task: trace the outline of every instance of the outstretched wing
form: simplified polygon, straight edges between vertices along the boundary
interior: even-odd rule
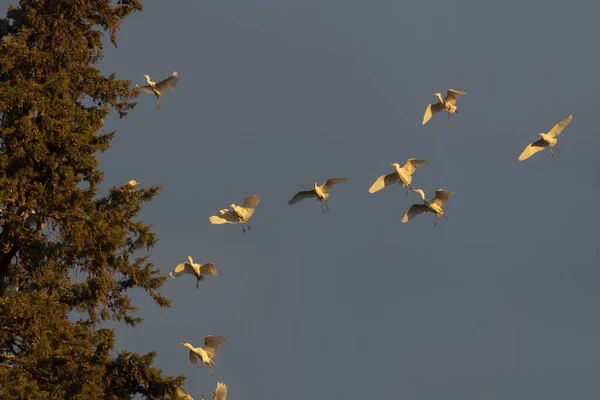
[[[190,274],[195,275],[195,272],[193,268],[190,264],[186,262],[182,262],[176,266],[170,274],[171,278],[175,278],[185,274]]]
[[[431,202],[439,205],[443,207],[446,202],[447,202],[449,197],[455,193],[455,192],[449,190],[439,189],[435,191],[435,197],[433,198]]]
[[[189,352],[189,359],[192,364],[195,364],[199,362],[200,361],[202,361],[200,356],[193,351],[191,349]]]
[[[240,223],[240,219],[236,213],[230,210],[224,209],[219,211],[218,215],[214,215],[209,218],[210,224],[225,224],[229,223],[234,224]]]
[[[426,160],[417,159],[413,158],[409,158],[406,162],[404,166],[402,167],[408,174],[412,175],[416,169],[421,167],[427,164],[429,162]]]
[[[220,382],[218,382],[215,390],[213,394],[212,400],[226,400],[227,396],[227,385]]]
[[[138,86],[136,84],[136,88],[147,93],[154,94],[153,90],[151,89],[153,88],[148,85]]]
[[[439,102],[435,104],[429,104],[426,109],[425,112],[422,123],[422,125],[425,125],[432,117],[434,115],[438,113],[444,108],[442,106]]]
[[[371,186],[368,191],[368,192],[372,194],[388,186],[398,183],[398,176],[396,172],[394,172],[389,174],[380,176]]]
[[[449,89],[448,88],[447,93],[445,100],[446,102],[451,104],[454,105],[459,97],[467,94],[466,92],[453,89]]]
[[[313,190],[303,191],[299,192],[293,196],[293,198],[287,202],[290,206],[304,199],[308,198],[312,198],[316,197],[316,193],[313,188]]]
[[[157,83],[156,83],[155,87],[158,91],[162,93],[170,90],[174,88],[177,84],[179,80],[179,74],[175,71],[172,75]]]
[[[523,161],[529,158],[533,155],[539,152],[544,150],[548,145],[548,144],[544,139],[540,139],[535,142],[529,144],[524,150],[518,158],[519,161]]]
[[[560,135],[560,134],[565,127],[572,121],[573,117],[574,116],[570,115],[568,117],[560,121],[556,124],[554,126],[548,133],[548,135],[554,138]]]
[[[413,204],[407,211],[400,222],[405,223],[407,222],[416,216],[422,214],[426,213],[431,212],[431,211],[428,206],[427,206],[423,204]]]
[[[211,359],[212,358],[217,355],[216,354],[217,350],[219,346],[225,339],[225,337],[221,336],[214,336],[210,335],[205,337],[205,345],[203,348]]]
[[[323,188],[324,191],[328,191],[332,189],[331,188],[337,184],[343,182],[347,180],[347,178],[332,178],[328,179],[322,184]]]
[[[215,266],[211,263],[204,263],[200,268],[200,274],[204,276],[205,275],[209,275],[218,276],[218,272]]]
[[[243,207],[249,209],[255,209],[259,203],[260,199],[258,195],[254,194],[245,197]]]

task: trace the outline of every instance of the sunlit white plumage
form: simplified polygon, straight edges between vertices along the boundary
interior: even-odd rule
[[[557,138],[565,127],[572,121],[573,117],[574,116],[570,115],[568,117],[560,121],[556,124],[553,127],[548,133],[539,133],[540,139],[528,145],[523,151],[518,158],[519,161],[523,161],[529,158],[533,155],[549,147],[552,158],[554,155],[553,149],[560,150],[556,146],[557,142]]]
[[[204,364],[208,366],[211,374],[214,378],[214,373],[210,367],[214,364],[213,358],[216,357],[218,346],[226,339],[221,336],[214,336],[210,335],[205,337],[204,342],[204,346],[200,347],[195,347],[188,343],[180,343],[184,346],[189,349],[189,359],[192,364],[196,364],[200,361]]]
[[[175,71],[172,75],[167,77],[163,80],[157,83],[150,80],[149,75],[143,74],[148,84],[141,86],[136,85],[136,87],[143,91],[148,93],[153,94],[157,97],[157,108],[161,107],[160,106],[160,101],[163,94],[168,91],[174,88],[177,84],[179,80],[179,74]]]
[[[188,255],[187,257],[190,262],[183,262],[177,265],[172,272],[169,273],[170,277],[175,278],[185,274],[189,274],[193,275],[197,278],[196,287],[199,288],[199,282],[203,280],[205,275],[211,275],[218,276],[218,272],[216,268],[212,263],[208,263],[202,264],[194,263],[192,257]]]
[[[244,205],[240,206],[233,204],[230,205],[231,210],[225,209],[220,210],[217,215],[214,215],[209,218],[210,224],[241,224],[243,232],[247,232],[244,226],[245,224],[250,231],[251,227],[247,225],[247,221],[251,218],[256,208],[260,201],[260,198],[255,193],[246,197],[244,201]]]
[[[216,387],[213,393],[212,400],[226,400],[227,396],[227,385],[223,383],[219,382],[218,382]]]
[[[423,200],[423,204],[413,204],[407,211],[401,221],[403,223],[407,222],[418,215],[431,212],[435,214],[434,225],[435,226],[439,217],[443,215],[446,220],[450,219],[445,214],[444,206],[450,196],[454,194],[453,191],[441,189],[436,190],[435,197],[431,200],[426,199],[424,191],[421,189],[410,189],[414,192],[419,194]]]
[[[380,176],[371,186],[368,191],[368,192],[372,194],[386,187],[394,184],[398,184],[404,187],[411,187],[412,179],[412,175],[416,170],[418,168],[427,164],[428,160],[420,160],[410,157],[402,167],[397,163],[391,163],[389,164],[395,168],[395,171],[389,174]],[[406,193],[408,196],[408,189]]]
[[[347,180],[347,178],[331,178],[324,181],[320,186],[315,182],[312,190],[302,191],[294,195],[292,199],[288,201],[288,205],[292,205],[304,199],[309,198],[317,198],[321,203],[321,208],[324,213],[328,208],[327,200],[329,197],[329,191],[337,184],[343,182]]]
[[[458,113],[458,107],[456,103],[459,97],[468,94],[465,92],[453,89],[448,89],[446,97],[443,99],[441,93],[437,92],[433,94],[438,98],[438,103],[428,105],[423,118],[422,125],[424,125],[430,120],[432,116],[442,111],[448,112],[448,120],[451,113]]]

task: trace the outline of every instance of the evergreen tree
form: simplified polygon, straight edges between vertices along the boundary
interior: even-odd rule
[[[106,31],[115,47],[117,30],[125,17],[143,7],[137,0],[42,0],[21,0],[18,7],[10,6],[6,18],[0,20],[0,286],[0,399],[127,399],[139,394],[147,398],[160,398],[174,391],[184,378],[163,377],[160,370],[152,366],[156,353],[143,355],[122,351],[115,359],[111,354],[115,341],[114,331],[98,326],[103,320],[114,319],[134,326],[139,320],[127,294],[128,288],[143,288],[162,308],[171,305],[159,292],[165,280],[147,259],[136,255],[153,247],[157,240],[149,226],[134,219],[143,205],[157,195],[159,187],[138,190],[129,186],[111,189],[101,198],[97,188],[103,177],[96,155],[108,149],[115,132],[100,134],[104,119],[114,109],[122,117],[136,105],[130,101],[140,93],[129,87],[131,82],[104,75],[94,66],[102,58],[102,40]]]

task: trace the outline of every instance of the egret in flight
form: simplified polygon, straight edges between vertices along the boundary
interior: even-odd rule
[[[557,138],[565,127],[572,121],[573,117],[574,116],[570,115],[568,117],[560,121],[556,124],[553,127],[548,133],[539,133],[540,139],[528,145],[518,158],[519,161],[523,161],[529,158],[533,155],[547,148],[549,148],[551,156],[554,157],[553,149],[560,150],[556,146],[557,142]]]
[[[219,382],[218,382],[216,388],[213,393],[212,400],[226,400],[227,396],[227,385],[223,383]],[[202,394],[201,396],[201,400],[205,400]]]
[[[437,92],[433,94],[438,98],[438,103],[428,105],[423,118],[422,125],[424,125],[430,120],[432,116],[438,113],[443,111],[447,112],[448,118],[449,119],[451,113],[458,113],[458,107],[456,103],[459,97],[468,94],[465,92],[453,89],[448,89],[445,99],[444,97],[443,99],[441,93]]]
[[[343,182],[347,180],[347,178],[330,178],[323,182],[320,186],[315,182],[312,190],[302,191],[294,195],[292,199],[288,201],[288,205],[292,205],[304,199],[309,198],[317,198],[321,203],[321,208],[323,212],[327,211],[328,209],[327,199],[329,198],[329,191],[337,184]]]
[[[449,197],[455,193],[453,191],[441,189],[436,190],[435,197],[431,200],[426,200],[424,191],[421,189],[410,189],[419,194],[423,200],[423,204],[413,204],[405,214],[401,221],[403,223],[407,222],[418,215],[426,213],[435,213],[434,226],[437,225],[438,218],[442,216],[447,220],[450,218],[445,215],[445,212],[443,208]]]
[[[185,274],[189,274],[193,275],[197,278],[196,287],[199,288],[199,283],[203,280],[206,275],[218,276],[218,272],[216,268],[212,263],[208,263],[202,264],[194,263],[192,257],[188,255],[187,257],[190,262],[183,262],[177,265],[171,273],[169,274],[171,278],[175,279],[175,278]]]
[[[167,77],[163,80],[157,83],[150,80],[149,75],[143,74],[148,84],[143,86],[136,85],[136,87],[145,92],[156,95],[157,101],[157,108],[160,108],[160,101],[163,94],[168,91],[174,88],[177,84],[179,80],[179,74],[175,71],[172,75]]]
[[[395,172],[385,175],[380,176],[371,186],[368,191],[368,192],[372,194],[386,187],[394,184],[398,184],[404,187],[407,187],[406,194],[408,196],[408,190],[412,182],[412,175],[416,170],[418,168],[427,164],[428,160],[420,160],[410,157],[402,167],[397,163],[391,163],[389,164],[395,168]]]
[[[204,346],[195,348],[191,344],[187,343],[182,343],[180,344],[189,349],[189,359],[192,364],[196,364],[200,361],[209,367],[209,370],[212,376],[215,377],[214,373],[210,367],[214,364],[213,358],[216,357],[218,346],[226,339],[221,336],[214,336],[210,335],[205,337],[204,342]]]
[[[260,201],[260,197],[254,194],[246,197],[243,206],[238,206],[234,204],[230,205],[231,210],[225,209],[220,210],[217,215],[214,215],[209,218],[210,224],[241,224],[243,233],[247,232],[244,225],[251,231],[251,227],[247,223],[253,214]]]

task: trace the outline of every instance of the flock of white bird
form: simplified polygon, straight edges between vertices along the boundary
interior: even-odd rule
[[[406,196],[410,189],[421,197],[423,203],[410,205],[400,222],[405,223],[420,214],[434,213],[434,227],[440,217],[449,218],[445,213],[444,207],[453,191],[439,188],[432,199],[427,199],[424,190],[412,187],[413,175],[417,169],[426,165],[428,160],[408,158],[403,166],[395,162],[389,164],[394,167],[394,172],[378,177],[367,191],[372,194],[392,185],[400,185],[406,188]],[[251,228],[248,223],[260,201],[259,195],[252,194],[245,197],[243,205],[230,204],[229,209],[222,209],[209,218],[210,224],[240,224],[244,233]],[[523,161],[546,148],[550,149],[550,154],[554,158],[554,149],[558,151],[557,138],[563,130],[572,120],[574,116],[571,115],[560,121],[547,133],[539,133],[540,139],[527,145],[517,160]],[[207,367],[214,378],[213,366],[218,347],[225,340],[224,336],[205,336],[203,347],[195,347],[189,343],[180,343],[189,349],[189,358],[191,363],[196,364],[201,362]],[[422,121],[423,126],[435,115],[446,111],[448,120],[451,114],[458,113],[457,100],[468,93],[453,89],[448,89],[445,97],[440,93],[434,93],[438,101],[427,106]],[[312,189],[298,192],[287,202],[291,206],[304,199],[313,198],[319,200],[323,212],[328,210],[327,201],[334,186],[347,180],[347,178],[329,178],[320,185],[314,183]],[[194,262],[190,255],[187,262],[183,262],[177,265],[169,275],[173,278],[188,274],[196,277],[196,288],[206,275],[218,276],[218,269],[211,263],[199,264]],[[174,88],[179,80],[179,74],[175,71],[172,75],[157,83],[152,81],[148,75],[144,75],[148,84],[136,87],[157,97],[156,107],[160,107],[160,101],[164,93]],[[219,382],[213,394],[213,400],[225,400],[227,395],[227,386]],[[185,391],[178,389],[178,399],[193,399]],[[131,180],[128,185],[134,187],[139,183]]]

